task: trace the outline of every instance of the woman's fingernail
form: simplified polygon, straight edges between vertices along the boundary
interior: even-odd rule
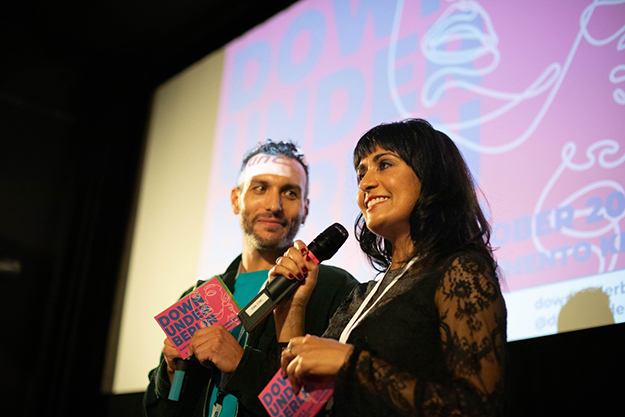
[[[306,257],[306,261],[311,261],[311,259],[309,255],[307,253]]]
[[[306,274],[309,272],[306,266],[303,266],[302,271],[305,275]]]
[[[302,273],[299,273],[297,276],[300,281],[303,280],[304,280],[304,275],[303,277]]]
[[[289,277],[292,279],[295,279],[296,277],[291,273],[289,273]]]

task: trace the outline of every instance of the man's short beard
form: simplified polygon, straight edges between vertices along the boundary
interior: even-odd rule
[[[244,236],[252,245],[256,250],[278,250],[292,246],[293,242],[301,224],[302,216],[299,215],[291,220],[289,229],[287,233],[283,238],[269,239],[264,239],[257,235],[253,228],[254,221],[249,221],[249,219],[243,212],[240,217],[240,221]]]

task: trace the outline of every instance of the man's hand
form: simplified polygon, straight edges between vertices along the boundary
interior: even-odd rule
[[[174,375],[176,368],[176,361],[182,359],[179,353],[176,349],[171,341],[167,337],[164,341],[163,355],[166,361],[167,365],[167,371],[170,382],[171,385]]]
[[[190,355],[194,355],[197,360],[205,367],[210,367],[212,363],[220,370],[225,373],[231,373],[235,371],[243,355],[244,350],[230,333],[221,324],[216,324],[210,327],[203,328],[195,332],[191,341],[189,348]]]

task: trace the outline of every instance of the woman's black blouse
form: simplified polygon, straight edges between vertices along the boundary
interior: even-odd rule
[[[433,416],[483,416],[500,415],[503,404],[504,374],[506,331],[506,309],[496,274],[484,256],[470,252],[464,252],[450,257],[429,273],[406,272],[351,333],[347,342],[355,347],[347,363],[339,373],[335,383],[333,414],[339,416],[381,416],[404,415]],[[355,288],[335,314],[324,336],[337,339],[347,324],[376,282],[372,281]],[[400,271],[392,270],[386,274],[374,300]]]

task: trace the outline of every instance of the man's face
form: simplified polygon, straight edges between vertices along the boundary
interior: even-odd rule
[[[251,160],[242,174],[242,179],[240,185],[232,190],[231,198],[234,214],[240,214],[240,221],[245,238],[255,249],[266,250],[281,249],[291,245],[300,227],[308,213],[308,200],[304,195],[307,181],[305,171],[299,162],[293,159],[281,156],[272,156],[261,154]]]

